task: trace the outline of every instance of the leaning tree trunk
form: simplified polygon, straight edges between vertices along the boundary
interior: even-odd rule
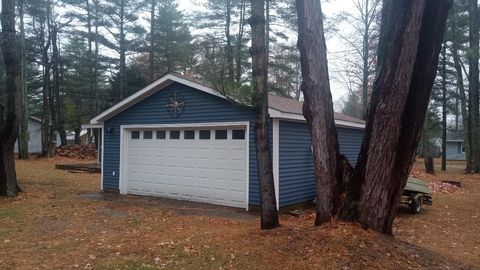
[[[0,128],[0,195],[9,196],[16,196],[20,190],[17,181],[16,176],[14,152],[14,144],[17,139],[19,131],[20,100],[21,92],[19,78],[21,70],[20,55],[18,51],[19,45],[17,41],[15,26],[15,0],[2,0],[1,24],[2,28],[1,43],[6,71],[7,104],[6,109],[6,117]]]
[[[356,167],[355,179],[351,182],[357,187],[356,192],[349,200],[349,204],[355,206],[356,210],[343,218],[358,220],[363,226],[392,235],[392,225],[400,198],[413,163],[415,151],[424,121],[433,84],[447,16],[452,0],[430,0],[404,1],[386,0],[383,4],[381,33],[380,37],[377,78],[374,84],[372,98],[364,140]]]
[[[252,36],[252,50],[251,48],[252,60],[253,91],[253,101],[255,113],[254,119],[255,123],[255,139],[256,145],[258,178],[260,190],[261,210],[261,229],[271,229],[279,226],[279,222],[276,204],[276,200],[273,173],[273,167],[269,143],[268,124],[269,119],[268,108],[268,90],[267,85],[268,71],[266,63],[265,32],[265,4],[264,0],[252,0],[252,15],[250,21]]]
[[[318,225],[330,220],[337,212],[339,205],[340,182],[341,178],[339,162],[340,158],[338,142],[334,121],[334,114],[329,82],[325,40],[324,36],[322,12],[320,2],[315,0],[297,0],[296,4],[298,16],[298,41],[297,45],[300,51],[300,57],[302,69],[302,79],[301,89],[304,94],[303,112],[309,128],[313,150],[313,154],[316,182],[316,215],[315,224]]]

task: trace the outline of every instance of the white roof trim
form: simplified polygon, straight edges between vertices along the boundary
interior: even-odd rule
[[[32,116],[29,116],[28,118],[41,123],[42,121],[42,119]]]
[[[103,121],[117,114],[133,105],[139,101],[163,89],[167,86],[174,82],[177,82],[221,98],[227,99],[217,91],[212,88],[196,82],[181,77],[174,74],[168,74],[153,82],[141,90],[126,98],[89,121],[91,125],[98,125],[103,123]],[[275,118],[298,121],[306,121],[302,114],[286,113],[269,107],[269,113],[272,118]],[[365,129],[365,125],[363,124],[340,120],[335,120],[335,125],[342,126]]]
[[[130,96],[126,98],[102,113],[90,120],[90,124],[100,124],[106,119],[120,112],[136,103],[141,100],[161,90],[166,86],[174,82],[177,82],[199,90],[222,98],[226,98],[221,95],[215,90],[211,88],[196,82],[182,78],[173,74],[168,74],[158,79],[141,90]],[[163,83],[163,87],[161,87],[155,91],[151,91],[158,86],[162,85]]]
[[[84,124],[80,126],[82,127],[80,128],[85,129],[100,129],[102,128],[102,124]]]
[[[269,107],[269,111],[270,117],[275,118],[281,119],[298,121],[305,122],[306,120],[303,115],[290,113],[283,112]],[[352,122],[341,120],[335,119],[335,125],[337,126],[341,126],[354,128],[363,129],[365,128],[365,124],[363,124]]]

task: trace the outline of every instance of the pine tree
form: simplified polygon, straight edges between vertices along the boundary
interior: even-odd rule
[[[127,96],[129,92],[126,74],[126,61],[127,53],[132,52],[139,51],[141,36],[145,33],[145,29],[138,23],[138,13],[143,8],[146,3],[144,0],[111,0],[103,3],[103,13],[105,16],[104,29],[109,32],[114,41],[111,45],[111,49],[115,50],[119,54],[118,71],[120,79],[120,84],[118,90],[118,97],[120,100]]]

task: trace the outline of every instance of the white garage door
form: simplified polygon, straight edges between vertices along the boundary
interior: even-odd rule
[[[127,143],[125,164],[126,168],[127,193],[132,194],[154,196],[201,202],[236,207],[246,207],[247,187],[247,135],[244,127],[199,127],[195,128],[176,128],[126,129],[125,134]]]

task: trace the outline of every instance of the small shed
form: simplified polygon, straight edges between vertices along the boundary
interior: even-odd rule
[[[32,154],[38,154],[42,152],[42,120],[36,117],[30,116],[27,123],[28,125],[28,133],[29,137],[28,144],[28,152]],[[59,136],[57,132],[55,132],[56,136],[56,140],[57,146],[61,144],[60,143]],[[15,144],[14,148],[14,152],[18,154],[18,140]]]
[[[91,120],[90,124],[102,127],[103,139],[101,188],[106,192],[162,197],[228,206],[248,209],[252,206],[258,206],[260,201],[257,172],[254,132],[253,111],[251,107],[242,105],[226,98],[209,86],[194,79],[176,74],[167,74],[154,82],[105,111]],[[315,196],[315,181],[309,132],[302,113],[302,103],[288,98],[269,95],[270,130],[277,206],[282,207],[313,200]],[[354,164],[361,146],[365,123],[359,119],[336,113],[335,122],[340,142],[340,149]]]
[[[458,132],[450,131],[451,132],[447,132],[446,149],[446,159],[449,160],[455,160],[464,161],[466,160],[465,147],[463,134],[462,132]]]

